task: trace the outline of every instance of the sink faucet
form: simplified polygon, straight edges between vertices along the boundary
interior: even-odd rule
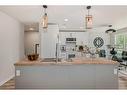
[[[55,54],[56,58],[56,64],[58,61],[58,45],[60,44],[56,43],[56,50]]]
[[[35,54],[37,54],[37,47],[39,47],[39,44],[35,44]]]

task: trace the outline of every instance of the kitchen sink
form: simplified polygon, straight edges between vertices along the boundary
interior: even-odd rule
[[[56,58],[45,58],[40,61],[42,62],[56,62]],[[61,59],[59,57],[58,62],[61,62]]]

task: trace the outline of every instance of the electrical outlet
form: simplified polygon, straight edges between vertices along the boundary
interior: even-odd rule
[[[117,74],[118,70],[117,72],[117,68],[114,68],[114,74]]]
[[[20,70],[16,70],[16,76],[20,76]]]

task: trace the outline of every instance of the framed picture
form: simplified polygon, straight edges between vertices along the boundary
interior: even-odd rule
[[[66,52],[66,45],[61,45],[60,50],[61,48],[61,52]]]

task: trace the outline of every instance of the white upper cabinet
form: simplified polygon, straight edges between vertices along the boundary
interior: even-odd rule
[[[80,32],[76,31],[78,32],[60,32],[60,36],[61,44],[65,44],[66,40],[66,38],[76,38],[76,44],[79,45],[83,44],[88,45],[88,33],[86,32]]]
[[[59,29],[58,25],[48,25],[47,31],[41,31],[41,58],[55,58],[56,46],[57,41],[58,43],[58,37],[57,36],[59,33]]]

